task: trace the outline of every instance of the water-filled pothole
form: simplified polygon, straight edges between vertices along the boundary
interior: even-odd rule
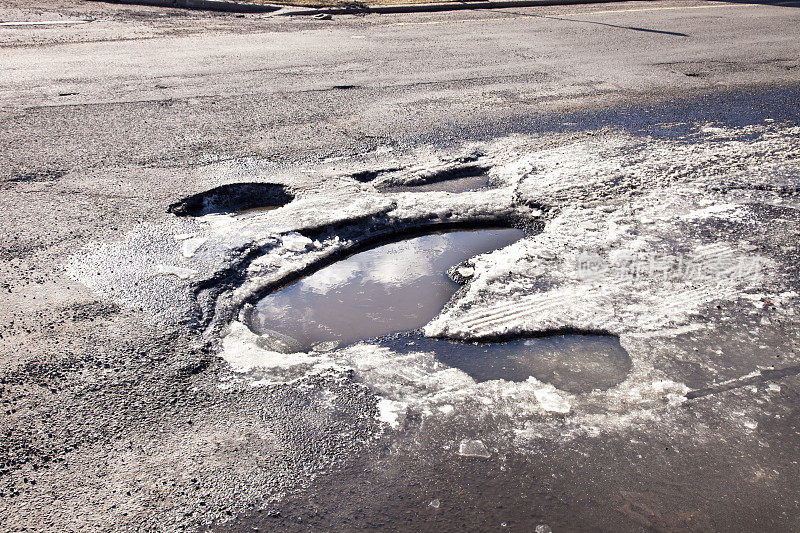
[[[403,176],[391,177],[375,186],[380,190],[386,192],[423,192],[434,191],[458,193],[486,187],[490,185],[488,173],[491,167],[474,163],[476,156],[468,156],[450,165],[430,171]]]
[[[490,187],[489,177],[485,174],[465,177],[416,185],[393,185],[380,187],[381,192],[429,192],[433,191],[457,193],[465,192]]]
[[[256,332],[276,339],[280,351],[309,350],[320,343],[335,342],[343,345],[374,338],[394,332],[417,329],[435,317],[460,286],[445,274],[449,268],[472,257],[507,245],[523,237],[524,233],[517,229],[487,229],[431,234],[388,244],[365,251],[333,264],[259,301],[250,317],[250,327]]]
[[[574,393],[582,393],[597,389],[605,390],[623,381],[631,369],[632,362],[626,350],[621,346],[618,338],[606,335],[582,335],[572,334],[523,339],[494,343],[464,343],[425,337],[417,333],[405,333],[384,339],[382,343],[399,353],[420,352],[432,352],[437,360],[451,367],[459,368],[479,382],[500,379],[511,381],[523,381],[532,376],[540,381],[549,383],[562,390]]]
[[[604,335],[571,334],[488,343],[464,343],[424,337],[416,331],[437,315],[460,286],[445,274],[452,267],[474,256],[508,245],[525,236],[520,229],[489,229],[430,234],[384,245],[352,255],[260,300],[249,315],[250,328],[260,335],[259,344],[264,348],[285,353],[301,351],[324,350],[373,339],[399,353],[432,352],[439,362],[462,370],[479,382],[491,380],[526,381],[530,376],[566,391],[576,393],[607,389],[623,381],[631,370],[631,359],[616,337]]]

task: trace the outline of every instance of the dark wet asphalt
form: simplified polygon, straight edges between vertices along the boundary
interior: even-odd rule
[[[700,319],[729,325],[700,333],[687,333],[650,344],[648,356],[670,375],[689,386],[688,401],[663,419],[659,416],[615,434],[560,440],[544,434],[522,453],[509,452],[486,459],[458,458],[448,446],[466,434],[480,435],[490,448],[496,442],[504,450],[513,439],[502,411],[487,419],[473,420],[467,412],[444,425],[432,418],[409,416],[398,429],[337,472],[317,479],[308,490],[291,496],[268,512],[253,513],[218,527],[214,531],[278,530],[285,531],[317,530],[530,531],[547,524],[555,531],[724,531],[760,529],[791,530],[800,526],[796,456],[800,451],[800,377],[791,362],[799,355],[794,322],[769,321],[770,307],[755,315],[739,315],[734,306],[710,310]],[[692,138],[698,123],[711,122],[742,126],[773,120],[795,125],[800,123],[796,105],[800,91],[793,89],[734,91],[643,106],[551,117],[542,122],[528,117],[524,131],[546,131],[560,121],[624,129],[642,135]],[[753,205],[753,218],[745,224],[708,222],[687,227],[686,234],[712,242],[717,238],[745,238],[778,255],[796,253],[797,214],[793,209]],[[415,342],[435,352],[437,341],[400,336],[384,342],[401,350],[413,350]],[[775,177],[780,189],[796,199],[800,181],[796,171]],[[758,426],[754,433],[734,430],[736,413],[746,414]],[[780,274],[798,280],[796,265],[790,260]],[[444,349],[444,361],[458,367],[456,350]],[[492,373],[498,368],[478,368],[474,375]],[[754,368],[766,369],[758,376],[746,377]],[[692,352],[692,364],[678,355]],[[435,499],[441,500],[438,509],[428,505]],[[728,379],[736,380],[724,386],[712,386]],[[476,353],[492,348],[470,346]],[[760,331],[755,342],[749,331]]]

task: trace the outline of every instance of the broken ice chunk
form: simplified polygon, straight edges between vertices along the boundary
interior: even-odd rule
[[[285,248],[291,251],[300,252],[305,251],[309,246],[313,245],[313,241],[311,239],[296,232],[291,232],[282,237],[282,243]]]
[[[457,271],[459,275],[460,275],[464,278],[469,278],[473,276],[474,274],[474,269],[473,267],[463,266],[464,267],[459,267]]]
[[[554,387],[551,386],[534,391],[535,396],[543,410],[555,413],[566,414],[570,412],[571,406],[569,402],[556,392]]]
[[[536,254],[537,257],[548,261],[552,260],[556,258],[556,255],[552,252],[548,250],[544,249],[543,250],[539,250]]]
[[[204,237],[193,237],[183,240],[181,245],[182,255],[186,258],[192,258],[197,251],[208,239]]]
[[[466,457],[489,458],[491,454],[485,444],[480,440],[465,439],[461,441],[459,449],[459,455]]]
[[[256,339],[256,345],[265,350],[280,353],[295,353],[303,351],[300,343],[295,339],[287,335],[271,330],[266,330]]]
[[[312,348],[313,352],[324,353],[331,352],[337,349],[342,342],[337,340],[333,340],[331,341],[326,341],[315,344]]]

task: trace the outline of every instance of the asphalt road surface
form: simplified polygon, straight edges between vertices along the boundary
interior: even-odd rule
[[[800,526],[797,315],[798,105],[800,93],[800,3],[636,2],[425,14],[336,16],[331,20],[217,13],[66,0],[45,2],[6,0],[0,8],[0,295],[0,530],[363,530],[670,531],[797,530]],[[621,337],[633,360],[633,374],[618,396],[569,397],[568,409],[538,389],[535,395],[545,412],[526,420],[491,403],[526,391],[467,393],[491,414],[467,407],[456,419],[427,396],[397,396],[350,352],[329,356],[346,371],[313,372],[255,387],[220,356],[221,337],[249,286],[252,269],[237,269],[244,250],[267,246],[237,226],[202,226],[166,212],[169,204],[227,182],[284,182],[303,203],[265,225],[276,235],[313,227],[308,218],[350,223],[381,209],[373,186],[344,177],[392,160],[399,175],[416,164],[448,167],[468,145],[482,145],[480,159],[515,191],[512,208],[488,193],[462,221],[472,223],[502,208],[515,217],[528,216],[552,243],[571,235],[596,251],[618,246],[569,232],[617,220],[616,232],[645,247],[650,222],[674,215],[641,201],[683,182],[687,221],[725,212],[731,216],[657,231],[678,247],[716,238],[767,258],[773,273],[749,287],[748,315],[733,285],[715,285],[720,298],[702,307],[662,309],[640,305],[619,321],[597,322]],[[172,270],[168,282],[138,272],[174,252],[163,243],[175,237],[206,247],[194,267],[207,285],[189,288],[194,270]],[[419,203],[397,196],[406,214],[391,220],[409,228],[427,216],[423,207],[459,214],[464,205],[443,193]],[[453,333],[488,303],[476,299],[430,327]],[[620,284],[608,300],[621,310],[628,290],[659,298],[659,287]],[[488,459],[456,454],[463,437],[486,441]],[[559,164],[572,169],[547,187],[527,178],[538,167],[544,179]],[[658,377],[663,396],[637,396],[648,372]],[[526,175],[503,166],[544,150]],[[522,317],[503,326],[538,332],[537,322]],[[563,314],[547,323],[583,325],[587,317]],[[399,424],[384,407],[406,405]],[[750,206],[745,224],[732,204]],[[563,216],[562,233],[546,233]],[[522,264],[539,252],[532,241]]]

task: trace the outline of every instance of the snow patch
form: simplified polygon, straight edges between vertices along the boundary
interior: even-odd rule
[[[235,320],[230,327],[230,332],[222,339],[222,349],[219,355],[230,364],[233,370],[239,372],[247,372],[256,369],[288,369],[294,367],[306,365],[314,365],[320,362],[319,358],[303,353],[295,353],[289,354],[264,350],[257,345],[258,336],[250,330],[247,326]]]
[[[400,402],[384,398],[380,398],[377,405],[378,409],[378,420],[385,423],[395,430],[400,426],[400,417],[405,413],[407,406],[404,402]]]
[[[189,258],[193,257],[198,250],[205,244],[208,239],[205,237],[192,237],[186,239],[182,241],[181,247],[181,251],[184,258]]]

